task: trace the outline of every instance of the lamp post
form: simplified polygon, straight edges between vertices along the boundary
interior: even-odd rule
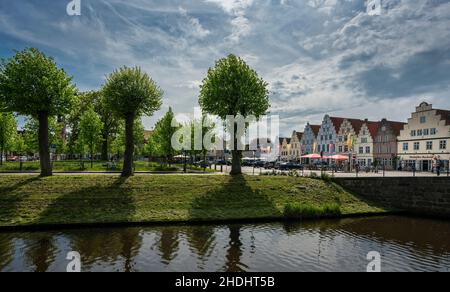
[[[256,160],[254,159],[256,159],[255,155],[255,151],[253,149],[253,177],[255,174],[255,164]]]
[[[187,173],[187,155],[186,150],[183,151],[184,159],[184,164],[183,169],[184,173]]]

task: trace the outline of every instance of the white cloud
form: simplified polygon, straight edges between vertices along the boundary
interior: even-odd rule
[[[240,39],[249,35],[251,31],[251,24],[249,20],[246,16],[246,10],[253,5],[254,0],[203,0],[206,2],[213,3],[221,7],[224,11],[233,16],[233,18],[230,23],[232,28],[232,31],[230,35],[227,39],[234,43],[239,43]]]
[[[325,113],[376,118],[382,118],[388,113],[390,118],[404,119],[418,102],[425,98],[440,107],[450,107],[450,3],[445,0],[383,0],[383,15],[375,17],[367,16],[363,0],[318,0],[312,1],[274,0],[205,0],[201,1],[157,0],[109,1],[85,0],[82,17],[74,18],[65,16],[65,5],[61,4],[62,14],[50,0],[36,2],[32,1],[10,1],[7,6],[0,2],[0,50],[9,52],[27,46],[36,46],[52,55],[72,74],[81,89],[96,89],[102,84],[105,75],[117,67],[138,65],[148,72],[165,91],[164,108],[153,117],[144,119],[148,129],[171,105],[175,112],[190,112],[198,103],[199,85],[214,61],[231,53],[240,54],[271,86],[272,114],[281,114],[283,133],[287,135],[294,129],[301,129],[306,121],[319,122]],[[394,110],[388,111],[391,103],[401,105]]]

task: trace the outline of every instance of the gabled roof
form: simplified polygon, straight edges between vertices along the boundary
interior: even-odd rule
[[[345,119],[346,118],[334,117],[330,117],[331,120],[336,131],[337,132],[339,132],[339,130],[342,124]]]
[[[378,131],[381,125],[381,122],[366,122],[367,126],[369,130],[369,132],[372,138],[376,137],[378,133]]]
[[[282,145],[285,139],[289,139],[288,138],[280,137],[279,140],[279,144]]]
[[[450,125],[450,111],[446,110],[436,110],[438,115],[439,115],[441,116],[441,120],[445,120],[446,122],[446,126]]]
[[[317,137],[318,134],[320,130],[321,126],[322,125],[310,125],[311,129],[316,137]]]
[[[297,137],[298,141],[302,141],[301,140],[303,136],[303,133],[302,132],[298,132],[296,131],[294,132]]]
[[[396,136],[400,136],[400,131],[402,131],[403,130],[405,125],[407,125],[407,123],[392,121],[386,121],[386,123],[392,130]]]
[[[355,131],[356,134],[359,134],[361,130],[362,127],[366,121],[357,119],[347,119],[350,123]]]

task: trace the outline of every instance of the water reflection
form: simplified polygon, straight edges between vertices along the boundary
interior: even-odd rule
[[[241,225],[163,226],[157,227],[68,230],[53,232],[0,233],[0,271],[64,271],[68,262],[65,258],[68,251],[74,250],[80,252],[82,259],[82,270],[87,271],[225,271],[231,272],[252,271],[364,271],[367,265],[366,256],[369,251],[379,251],[383,256],[383,271],[450,271],[450,222],[402,217],[380,217],[373,218],[315,221],[292,224],[277,223]]]
[[[54,244],[53,236],[44,233],[36,236],[31,234],[23,239],[24,245],[28,247],[25,252],[25,257],[28,264],[33,267],[33,271],[38,272],[47,272],[51,264],[54,260],[55,252],[56,248]]]
[[[229,228],[229,246],[227,250],[226,256],[226,260],[225,271],[228,272],[241,272],[245,271],[248,267],[244,265],[241,261],[241,257],[243,252],[242,249],[242,244],[240,236],[241,236],[240,230],[242,226],[238,225],[230,225]]]

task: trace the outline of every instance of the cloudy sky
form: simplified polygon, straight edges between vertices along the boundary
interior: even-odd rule
[[[14,50],[34,46],[53,56],[60,66],[64,67],[81,90],[98,89],[112,70],[123,65],[142,66],[165,91],[164,108],[153,117],[143,119],[148,129],[171,105],[177,113],[193,113],[198,100],[198,86],[208,70],[216,60],[230,53],[240,55],[271,85],[271,113],[281,115],[282,134],[289,135],[293,129],[302,130],[306,122],[320,123],[325,113],[360,118],[406,120],[416,105],[425,100],[441,108],[450,108],[450,0],[382,0],[381,16],[372,16],[367,13],[364,0],[122,0],[81,0],[81,16],[68,16],[65,10],[69,0],[0,0],[0,52],[2,57],[12,56]]]

